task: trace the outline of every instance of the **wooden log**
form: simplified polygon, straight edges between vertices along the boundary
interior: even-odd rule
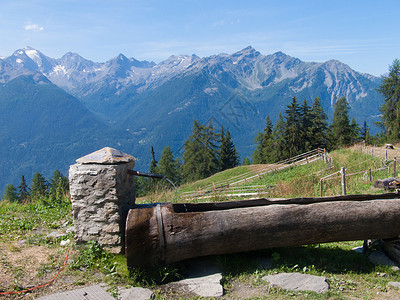
[[[129,211],[126,227],[126,253],[128,266],[140,267],[148,269],[160,264],[169,263],[195,257],[248,251],[276,247],[292,246],[339,241],[393,238],[400,236],[400,201],[396,193],[381,195],[358,195],[351,200],[351,195],[321,198],[301,198],[275,201],[263,199],[222,203],[176,204],[167,203],[155,205],[142,205]]]
[[[387,190],[391,189],[395,189],[399,187],[400,187],[400,180],[397,179],[393,177],[389,177],[384,179],[375,181],[374,183],[374,187],[377,188],[383,188]]]

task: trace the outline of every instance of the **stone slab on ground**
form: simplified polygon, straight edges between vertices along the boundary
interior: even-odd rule
[[[200,277],[198,277],[185,279],[174,283],[172,285],[183,292],[192,293],[202,297],[219,297],[223,295],[223,288],[220,282],[222,278],[221,273],[214,274]]]
[[[392,266],[398,266],[398,264],[391,259],[384,253],[380,251],[376,250],[377,251],[373,251],[368,257],[369,261],[375,265]]]
[[[400,288],[400,282],[390,282],[389,281],[388,286],[396,287],[394,288]]]
[[[281,274],[264,276],[262,279],[268,282],[273,286],[277,286],[282,288],[291,290],[296,291],[312,291],[318,293],[324,293],[328,291],[329,287],[328,283],[326,281],[326,277],[317,276],[297,273],[279,273]]]
[[[154,298],[154,293],[150,290],[145,288],[137,287],[127,289],[123,288],[119,288],[120,296],[120,300],[146,300]]]
[[[39,298],[37,300],[83,300],[81,299],[88,300],[115,300],[102,286],[98,285],[89,286],[85,287],[60,293],[53,294]]]

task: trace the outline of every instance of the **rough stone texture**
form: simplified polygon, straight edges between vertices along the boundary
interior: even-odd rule
[[[154,298],[154,295],[152,291],[148,289],[139,287],[134,287],[129,289],[121,288],[119,289],[120,295],[120,300],[146,300]]]
[[[39,298],[37,299],[44,300],[83,300],[81,299],[90,300],[115,300],[102,286],[98,285],[94,285],[78,289],[50,295]]]
[[[329,287],[325,277],[304,274],[296,273],[280,273],[282,274],[264,276],[262,279],[268,282],[274,286],[278,286],[282,288],[297,291],[312,291],[318,293],[324,293],[328,291]]]
[[[84,164],[78,163],[70,166],[69,175],[70,190],[74,219],[75,237],[77,242],[83,242],[94,240],[112,252],[117,253],[121,253],[123,249],[124,234],[126,217],[128,210],[135,205],[134,176],[128,175],[126,170],[134,168],[134,160],[126,163],[108,164]]]
[[[395,262],[391,259],[384,253],[380,251],[376,250],[377,251],[373,251],[368,257],[369,261],[375,265],[392,266],[397,266],[396,262]]]
[[[123,152],[109,147],[106,147],[85,156],[76,160],[77,163],[86,164],[114,164],[131,162],[136,161],[134,157]]]
[[[173,285],[177,286],[177,288],[183,292],[189,293],[193,293],[201,297],[219,297],[223,296],[223,288],[219,281],[223,278],[220,272],[216,274],[193,278],[185,279],[174,283]]]

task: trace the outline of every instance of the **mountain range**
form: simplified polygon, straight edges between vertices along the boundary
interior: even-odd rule
[[[8,182],[18,186],[21,174],[29,178],[37,171],[48,177],[56,168],[65,172],[75,159],[105,146],[114,147],[137,157],[137,169],[147,170],[150,159],[150,145],[154,146],[156,155],[160,155],[163,147],[169,145],[177,156],[181,156],[183,143],[191,133],[192,120],[196,119],[204,124],[212,119],[216,127],[229,127],[234,141],[242,158],[251,154],[255,147],[254,140],[256,133],[263,130],[265,119],[268,114],[274,123],[279,113],[284,111],[294,95],[302,102],[306,98],[310,105],[315,97],[320,97],[324,109],[331,118],[335,99],[345,96],[351,108],[350,113],[361,125],[366,120],[371,129],[375,130],[374,122],[379,120],[379,108],[383,101],[377,90],[382,79],[368,74],[359,73],[337,60],[322,62],[305,62],[280,52],[265,56],[250,46],[233,54],[220,54],[202,58],[195,55],[172,56],[159,63],[141,61],[121,55],[102,63],[88,60],[75,53],[67,53],[59,59],[52,58],[30,47],[17,50],[11,56],[0,58],[0,192]]]

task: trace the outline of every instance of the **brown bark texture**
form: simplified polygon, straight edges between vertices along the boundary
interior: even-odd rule
[[[272,200],[264,199],[220,203],[176,204],[167,203],[137,206],[129,211],[126,226],[126,253],[128,266],[139,267],[148,269],[161,264],[166,264],[194,257],[241,252],[269,248],[342,241],[390,238],[397,238],[400,234],[400,201],[397,194],[391,193],[380,195],[353,195],[318,198],[304,198]]]

